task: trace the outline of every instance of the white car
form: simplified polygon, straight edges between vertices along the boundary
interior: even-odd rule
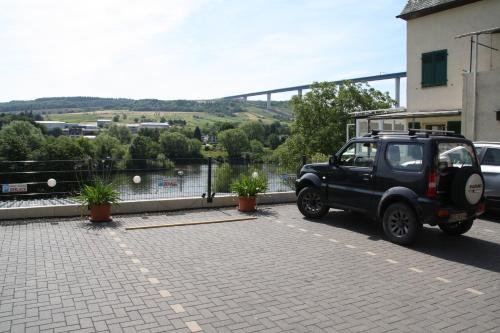
[[[486,199],[487,210],[495,210],[500,211],[500,142],[484,142],[480,141],[474,143],[476,153],[478,157],[485,182],[485,191],[484,195]]]

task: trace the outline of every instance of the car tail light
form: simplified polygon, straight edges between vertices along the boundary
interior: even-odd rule
[[[476,215],[480,215],[484,213],[486,208],[486,206],[484,202],[480,202],[476,208]]]
[[[449,215],[449,211],[446,209],[442,209],[438,210],[438,214],[437,212],[438,217],[448,217]]]
[[[436,170],[432,170],[429,174],[428,179],[428,186],[426,195],[431,198],[435,198],[437,194],[437,183],[438,177],[437,172]]]

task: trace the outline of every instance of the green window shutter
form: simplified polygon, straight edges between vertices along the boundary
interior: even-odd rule
[[[457,134],[460,134],[461,132],[461,121],[448,121],[447,124],[447,130],[449,131],[453,131]]]
[[[411,129],[421,129],[421,125],[420,122],[409,122],[408,124],[408,128]]]
[[[423,87],[430,86],[434,84],[433,62],[433,57],[431,53],[427,53],[422,55],[422,82],[421,82]]]
[[[437,85],[446,85],[447,83],[447,54],[446,50],[442,51],[439,51],[434,53],[434,84]]]
[[[438,51],[423,53],[421,58],[422,62],[422,81],[421,83],[422,87],[428,87],[446,85],[447,83],[447,49]]]

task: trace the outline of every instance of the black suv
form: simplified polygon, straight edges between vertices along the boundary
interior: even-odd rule
[[[475,218],[484,211],[484,182],[472,142],[459,135],[448,132],[411,130],[403,132],[374,131],[370,134],[350,140],[326,163],[308,164],[303,166],[296,182],[297,205],[302,214],[309,218],[319,218],[325,215],[331,207],[364,213],[382,222],[384,232],[393,243],[408,244],[415,240],[424,224],[437,225],[447,234],[458,235],[467,232],[471,227]]]

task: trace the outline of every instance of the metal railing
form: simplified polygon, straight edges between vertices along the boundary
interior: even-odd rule
[[[250,175],[255,172],[267,179],[268,191],[280,192],[293,190],[298,171],[303,162],[294,167],[286,167],[271,163],[254,163],[244,158],[238,159],[187,158],[170,160],[147,159],[139,160],[90,160],[26,161],[0,161],[0,182],[2,186],[0,196],[0,208],[73,204],[82,187],[90,183],[96,178],[113,183],[122,201],[159,199],[164,198],[202,197],[211,203],[213,196],[231,194],[231,184],[242,175]]]

